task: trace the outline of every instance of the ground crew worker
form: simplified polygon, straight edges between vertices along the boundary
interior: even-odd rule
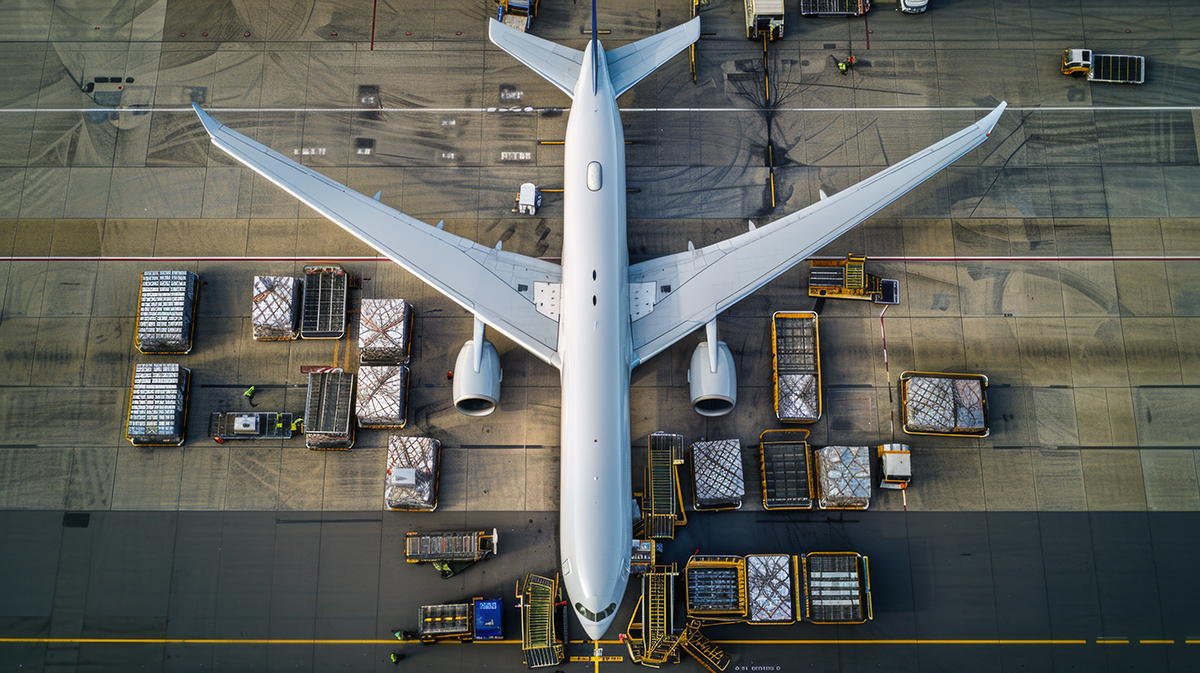
[[[252,407],[258,406],[252,402],[252,398],[255,391],[255,386],[251,385],[243,394],[245,396]]]
[[[403,653],[392,652],[390,656],[390,660],[393,664],[397,664],[407,656]]]
[[[853,68],[855,64],[855,57],[851,56],[849,56],[847,60],[847,64],[848,68]]]
[[[276,427],[276,431],[278,434],[282,434],[283,428],[283,419],[282,414],[278,414],[277,417]]]
[[[303,418],[298,418],[293,420],[291,424],[291,428],[292,432],[296,432],[300,430],[304,420]]]
[[[848,70],[847,63],[839,61],[837,62],[837,66],[842,75],[846,75]]]

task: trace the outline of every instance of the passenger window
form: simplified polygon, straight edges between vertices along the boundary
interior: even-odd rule
[[[587,172],[587,184],[590,191],[599,191],[602,186],[602,170],[599,162],[592,162],[588,165]]]

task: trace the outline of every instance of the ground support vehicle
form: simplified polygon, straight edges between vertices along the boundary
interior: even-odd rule
[[[759,446],[764,508],[769,510],[780,509],[811,509],[813,492],[810,470],[810,451],[807,442],[808,430],[769,430],[761,433]]]
[[[695,442],[691,447],[692,458],[691,463],[693,480],[694,508],[698,510],[715,510],[740,509],[745,492],[745,486],[740,439],[725,439],[721,440]]]
[[[498,532],[494,529],[489,536],[486,531],[470,532],[434,532],[430,533],[410,532],[406,534],[405,543],[406,562],[411,563],[431,562],[443,578],[449,578],[477,562],[497,553]]]
[[[877,304],[893,305],[899,303],[898,280],[884,279],[865,272],[866,256],[849,254],[846,259],[810,259],[810,270],[808,284],[808,296],[818,298],[824,297],[869,300]]]
[[[655,432],[648,437],[648,463],[645,479],[642,530],[648,539],[674,539],[675,527],[685,525],[687,520],[683,507],[677,466],[683,463],[683,435]]]
[[[338,371],[334,372],[309,372],[304,430],[307,448],[317,450],[348,450],[353,446],[355,425],[354,412],[355,374]]]
[[[855,447],[834,446],[815,449],[813,453],[818,491],[818,509],[845,509],[864,510],[868,508],[872,491],[871,469],[872,455],[871,447]]]
[[[304,286],[300,336],[305,339],[340,339],[346,332],[346,312],[349,278],[344,269],[336,264],[304,266]]]
[[[199,288],[198,275],[187,271],[146,271],[142,273],[139,292],[137,326],[135,332],[135,344],[139,352],[146,354],[188,354],[192,349]]]
[[[784,5],[783,0],[744,0],[746,23],[747,38],[754,40],[772,40],[783,37],[784,31]]]
[[[252,317],[252,336],[257,341],[294,340],[298,335],[298,325],[300,302],[296,300],[301,290],[301,283],[298,278],[287,276],[255,276],[253,280]]]
[[[1061,70],[1063,74],[1076,75],[1086,74],[1087,81],[1136,84],[1142,84],[1145,80],[1145,57],[1137,56],[1102,54],[1096,54],[1087,49],[1067,49],[1063,52]]]
[[[700,632],[701,620],[689,619],[682,631],[676,633],[675,594],[675,579],[678,574],[676,564],[655,567],[641,576],[642,591],[625,632],[621,636],[634,663],[656,668],[666,663],[680,663],[682,651],[689,652],[707,671],[725,671],[731,659]]]
[[[538,0],[495,0],[498,6],[497,11],[497,20],[515,29],[526,32],[530,26],[532,18],[537,14]]]
[[[260,439],[291,439],[292,433],[293,414],[278,412],[257,412],[253,413],[235,412],[213,412],[210,417],[209,436],[219,443],[235,440]]]
[[[772,317],[772,335],[774,402],[777,418],[784,422],[799,423],[811,423],[819,420],[822,413],[822,402],[820,373],[818,315],[812,312],[777,312]]]
[[[900,375],[900,394],[902,429],[908,434],[987,437],[989,433],[986,391],[988,380],[985,375],[919,372],[908,371]]]
[[[382,429],[401,429],[407,424],[407,407],[410,372],[406,365],[396,366],[360,366],[357,379],[357,392],[355,409],[358,425],[363,428]]]
[[[385,504],[389,509],[408,511],[433,511],[437,508],[440,444],[438,440],[426,437],[404,437],[392,435],[389,439],[385,489]]]
[[[542,194],[535,184],[526,182],[522,184],[514,201],[514,207],[511,212],[523,214],[535,215],[537,211],[542,205]]]
[[[412,305],[402,299],[362,299],[360,307],[360,325],[358,341],[361,365],[376,366],[407,365],[410,358],[413,317]]]
[[[880,468],[880,488],[886,489],[905,490],[911,481],[911,466],[909,445],[904,444],[890,443],[878,446],[878,452]]]
[[[522,587],[517,593],[517,606],[521,613],[522,633],[522,648],[525,664],[531,668],[555,666],[564,660],[569,614],[563,607],[562,592],[558,576],[552,579],[527,573]],[[560,625],[561,631],[555,628]]]
[[[871,6],[871,0],[800,0],[800,11],[802,16],[855,16],[862,15],[869,11]]]
[[[502,640],[502,603],[500,599],[486,599],[477,597],[466,603],[420,606],[419,611],[418,635],[421,642],[430,643],[441,641],[452,641],[465,642],[495,640]]]
[[[183,444],[186,438],[186,421],[190,379],[190,370],[177,364],[136,364],[131,384],[129,407],[127,411],[127,429],[126,438],[133,444],[139,446],[170,446]]]

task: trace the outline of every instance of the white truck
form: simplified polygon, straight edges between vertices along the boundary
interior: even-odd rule
[[[784,33],[784,15],[783,0],[744,0],[746,19],[747,38],[753,40],[760,40],[765,36],[769,41],[782,37]]]
[[[1088,81],[1138,84],[1145,82],[1145,58],[1140,56],[1097,54],[1087,49],[1067,49],[1062,52],[1062,74],[1079,76],[1086,73]]]

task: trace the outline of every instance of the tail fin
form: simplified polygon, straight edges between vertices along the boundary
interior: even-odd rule
[[[700,32],[700,18],[696,17],[688,22],[668,30],[607,52],[607,62],[610,79],[616,96],[619,96],[698,39]]]
[[[494,19],[490,19],[489,28],[489,39],[496,45],[553,84],[569,96],[573,97],[583,60],[583,52],[563,46],[504,25]]]

